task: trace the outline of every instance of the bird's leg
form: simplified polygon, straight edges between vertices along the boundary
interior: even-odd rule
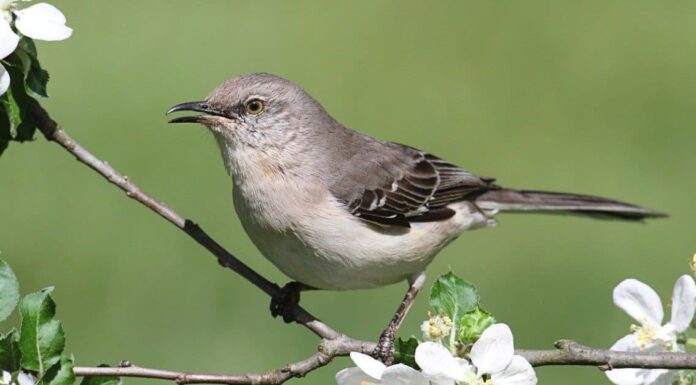
[[[311,290],[316,290],[316,288],[310,286],[299,282],[293,281],[282,287],[278,293],[271,298],[270,310],[273,317],[280,315],[283,317],[284,322],[289,323],[295,321],[293,312],[293,308],[300,303],[300,295],[302,291]]]
[[[409,287],[403,299],[388,326],[381,334],[377,345],[372,354],[387,365],[393,364],[394,354],[393,350],[395,334],[414,302],[417,295],[424,285],[426,277],[425,272],[421,272],[409,279]]]

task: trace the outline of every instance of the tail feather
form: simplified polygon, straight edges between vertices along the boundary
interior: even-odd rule
[[[583,215],[606,219],[612,219],[638,221],[649,218],[667,217],[666,214],[638,206],[609,199],[599,197],[584,195],[550,192],[504,189],[489,190],[476,197],[475,201],[476,205],[485,210],[495,210],[515,212],[539,212]]]

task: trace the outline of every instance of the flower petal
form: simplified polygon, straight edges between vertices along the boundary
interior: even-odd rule
[[[605,372],[610,381],[618,385],[630,385],[649,384],[650,382],[646,381],[646,377],[650,377],[653,371],[644,369],[626,368],[628,369],[618,369],[610,370]],[[634,334],[629,334],[618,340],[609,350],[622,351],[639,351],[641,350],[638,342]],[[653,345],[644,351],[653,351],[660,346],[658,345]],[[655,377],[660,374],[662,373],[656,373]],[[661,351],[663,349],[657,349]]]
[[[670,351],[678,347],[677,340],[677,332],[675,326],[669,322],[657,329],[651,339],[651,344],[647,344],[649,345],[641,350],[648,351]]]
[[[467,372],[471,370],[467,364],[466,360],[456,359],[443,345],[433,342],[423,342],[416,347],[415,358],[416,362],[426,376],[434,379],[435,381],[440,380],[465,381]]]
[[[361,385],[365,383],[373,383],[379,381],[367,375],[359,368],[354,367],[350,368],[344,369],[338,372],[335,377],[338,385]]]
[[[39,3],[14,12],[17,17],[15,21],[15,25],[22,34],[34,39],[49,41],[53,41],[64,40],[71,36],[73,30],[65,25],[66,19],[62,12],[52,5],[45,3]]]
[[[36,379],[30,374],[27,373],[23,371],[20,371],[18,375],[18,381],[19,385],[33,385],[36,383]]]
[[[672,385],[673,373],[671,370],[663,369],[651,369],[649,370],[645,370],[644,377],[644,384],[655,385]]]
[[[13,32],[9,24],[0,16],[0,60],[8,56],[15,50],[17,46],[19,41],[19,37]]]
[[[382,385],[428,385],[428,382],[422,373],[412,368],[403,364],[399,364],[388,367],[383,373],[382,378]]]
[[[670,322],[678,332],[682,332],[686,330],[693,319],[696,308],[696,284],[691,276],[687,275],[682,275],[677,281],[674,287],[672,299],[671,319]]]
[[[505,324],[493,324],[484,331],[479,339],[473,346],[471,350],[470,355],[473,364],[477,369],[477,374],[492,374],[503,371],[510,363],[514,355],[513,336],[509,327]]]
[[[634,334],[629,334],[616,341],[610,348],[610,350],[621,351],[630,351],[628,352],[636,351],[640,351],[640,347],[638,342]]]
[[[638,385],[643,384],[645,369],[640,369],[628,368],[626,369],[615,369],[606,371],[605,373],[609,380],[615,384],[620,385]]]
[[[492,375],[491,377],[495,385],[533,385],[537,383],[537,379],[536,374],[533,368],[525,358],[521,356],[515,355],[512,359],[510,365],[501,372]]]
[[[615,304],[635,320],[642,323],[647,323],[654,327],[660,327],[664,315],[662,305],[656,292],[649,286],[635,279],[627,279],[618,284],[613,291],[613,299]]]
[[[377,380],[381,379],[383,373],[386,367],[383,363],[365,354],[357,352],[351,352],[350,357],[359,369],[360,369],[369,376]]]
[[[10,85],[10,76],[8,71],[0,64],[0,95],[4,94],[8,89]]]

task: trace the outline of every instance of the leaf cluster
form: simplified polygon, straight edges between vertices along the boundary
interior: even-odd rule
[[[46,86],[50,76],[40,65],[35,45],[32,39],[25,36],[20,39],[18,46],[14,52],[2,61],[3,67],[8,71],[11,80],[10,87],[7,92],[0,96],[0,156],[7,147],[11,141],[20,142],[28,141],[33,139],[37,126],[31,112],[35,100],[47,97]]]
[[[33,376],[37,385],[72,385],[77,382],[73,370],[74,358],[65,351],[65,334],[61,323],[56,317],[56,305],[51,296],[53,288],[49,287],[27,295],[20,300],[19,284],[15,275],[7,263],[0,259],[0,322],[5,321],[19,305],[21,321],[19,329],[14,328],[0,335],[0,370],[10,372],[15,381],[20,370]],[[92,377],[84,379],[81,385],[113,385],[121,383],[117,377]]]
[[[448,336],[441,341],[455,354],[461,356],[465,354],[474,342],[478,339],[485,329],[496,322],[495,318],[481,307],[479,294],[475,286],[461,278],[452,272],[448,272],[438,278],[431,288],[429,303],[435,315],[448,317],[452,322],[452,327]],[[417,368],[415,361],[415,351],[419,343],[418,339],[412,336],[408,340],[398,339],[395,344],[395,361]]]

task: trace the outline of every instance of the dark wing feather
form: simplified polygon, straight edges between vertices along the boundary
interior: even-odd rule
[[[368,221],[380,224],[408,227],[410,222],[423,222],[443,220],[453,216],[456,212],[446,207],[448,204],[466,199],[468,195],[498,188],[492,178],[479,177],[432,155],[404,145],[380,142],[378,147],[372,141],[373,151],[356,151],[349,163],[335,174],[335,182],[331,188],[332,194],[345,203],[352,214]]]

